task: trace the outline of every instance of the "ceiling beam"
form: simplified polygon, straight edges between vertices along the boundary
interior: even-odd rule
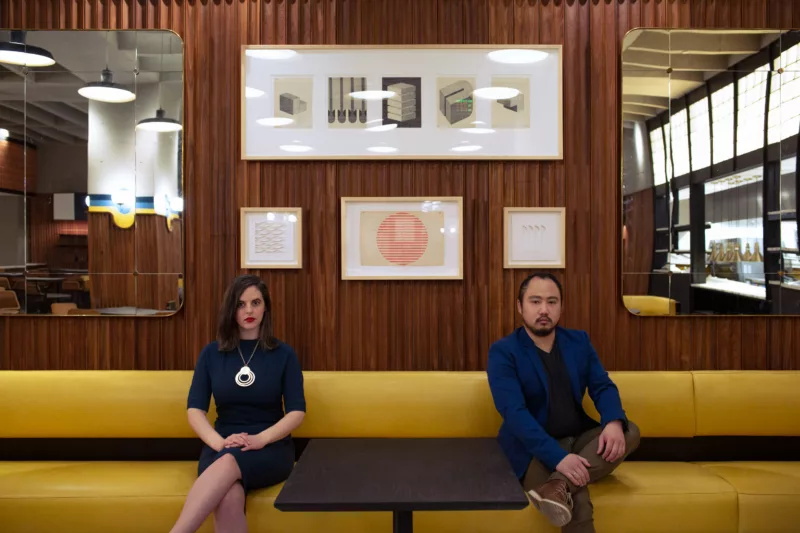
[[[651,69],[666,69],[671,68],[675,71],[720,71],[728,69],[728,55],[685,54],[681,55],[677,54],[668,55],[651,51],[627,50],[622,54],[623,68],[630,69],[642,68]]]
[[[623,112],[626,113],[644,116],[647,117],[652,117],[658,114],[660,112],[655,108],[650,107],[628,104],[623,103],[622,108]]]
[[[52,114],[60,118],[70,122],[80,127],[85,130],[88,128],[88,118],[87,114],[78,111],[71,107],[58,102],[32,102],[28,105],[36,107]]]
[[[742,54],[752,54],[760,51],[763,32],[746,32],[725,33],[719,32],[709,33],[694,31],[672,31],[668,33],[647,31],[642,33],[626,48],[626,52],[635,50],[655,52],[665,54],[721,54],[725,55]]]
[[[623,104],[634,104],[644,106],[652,107],[658,110],[667,110],[669,107],[669,99],[667,98],[630,94],[632,95],[624,95],[622,101]]]
[[[27,110],[21,109],[15,104],[8,102],[0,102],[0,107],[4,108],[14,114],[14,120],[18,123],[25,124],[26,129],[30,129],[36,131],[53,139],[69,144],[75,144],[81,142],[86,142],[88,137],[85,132],[67,132],[62,130],[70,130],[71,128],[65,127],[62,120],[54,117],[43,111],[37,109],[33,109],[29,105]]]

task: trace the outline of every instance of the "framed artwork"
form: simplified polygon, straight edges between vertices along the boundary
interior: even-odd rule
[[[342,280],[353,280],[402,279],[409,280],[452,280],[463,279],[463,210],[462,197],[342,197],[341,202],[341,218]]]
[[[504,268],[510,269],[519,268],[543,268],[548,269],[565,268],[565,208],[553,207],[542,208],[532,207],[505,207],[504,212]]]
[[[302,208],[280,208],[246,207],[240,209],[241,268],[268,269],[302,269]]]
[[[289,48],[271,45],[244,45],[241,51],[241,158],[246,160],[319,159],[455,159],[463,160],[520,159],[562,160],[562,47],[558,45],[515,45],[514,49],[496,45],[340,46],[306,45]]]

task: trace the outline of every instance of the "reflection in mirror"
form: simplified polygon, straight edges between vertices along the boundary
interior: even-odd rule
[[[800,277],[797,250],[797,148],[800,125],[800,78],[800,35],[796,32],[749,30],[644,30],[631,31],[624,39],[622,56],[623,186],[623,242],[622,281],[624,306],[638,315],[673,315],[800,314]],[[635,74],[635,83],[628,83],[633,71],[649,66],[669,76],[669,88],[667,92],[650,74],[651,85],[641,83],[641,74]],[[648,112],[640,103],[655,96],[661,99],[648,100],[652,105]]]
[[[8,138],[0,141],[0,216],[7,231],[0,239],[0,313],[79,315],[169,315],[182,305],[183,258],[182,235],[182,154],[183,66],[182,41],[174,33],[163,31],[0,31],[0,42],[25,42],[26,49],[51,54],[51,65],[30,56],[0,57],[0,128],[8,129]],[[143,263],[159,283],[139,283]]]

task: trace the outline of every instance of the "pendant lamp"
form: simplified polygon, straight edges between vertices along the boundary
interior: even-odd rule
[[[182,130],[182,126],[177,120],[166,117],[165,110],[159,107],[156,112],[155,117],[143,119],[138,122],[135,130],[152,131],[161,133],[166,132],[174,132]],[[163,60],[164,56],[163,49],[163,34],[161,37],[161,53],[159,75],[163,72]],[[161,83],[159,79],[158,86],[158,98],[160,103],[161,97]]]
[[[119,84],[113,82],[112,72],[108,67],[109,60],[108,55],[108,44],[106,44],[106,67],[102,72],[100,81],[91,82],[78,90],[79,95],[92,100],[110,103],[121,103],[130,102],[136,99],[136,95],[132,92]]]
[[[25,44],[25,31],[13,30],[9,42],[0,43],[0,63],[30,67],[43,67],[55,64],[54,56],[47,50],[40,47]]]

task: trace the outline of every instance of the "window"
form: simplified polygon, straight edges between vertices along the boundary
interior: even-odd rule
[[[770,144],[783,140],[797,134],[800,126],[800,71],[800,45],[795,45],[782,53],[775,61],[775,69],[782,65],[784,69],[783,74],[775,74],[772,79],[768,139]],[[775,116],[772,115],[775,109]]]
[[[660,127],[650,131],[650,144],[652,161],[653,167],[654,185],[660,185],[666,183],[665,164],[665,153],[661,127]]]
[[[737,138],[737,154],[744,154],[763,147],[764,119],[767,78],[770,74],[764,71],[766,64],[753,72],[742,77],[738,81],[738,115]]]
[[[680,176],[689,173],[690,169],[689,152],[689,137],[687,117],[687,112],[685,109],[672,115],[670,123],[672,135],[672,161],[674,165],[674,176]]]
[[[710,152],[710,135],[708,105],[708,98],[706,97],[690,106],[689,110],[691,134],[690,133],[691,145],[691,158],[692,170],[698,170],[710,166],[711,153]]]
[[[711,94],[713,126],[713,162],[718,163],[733,158],[734,127],[734,112],[733,99],[734,93],[733,84],[730,84]]]

